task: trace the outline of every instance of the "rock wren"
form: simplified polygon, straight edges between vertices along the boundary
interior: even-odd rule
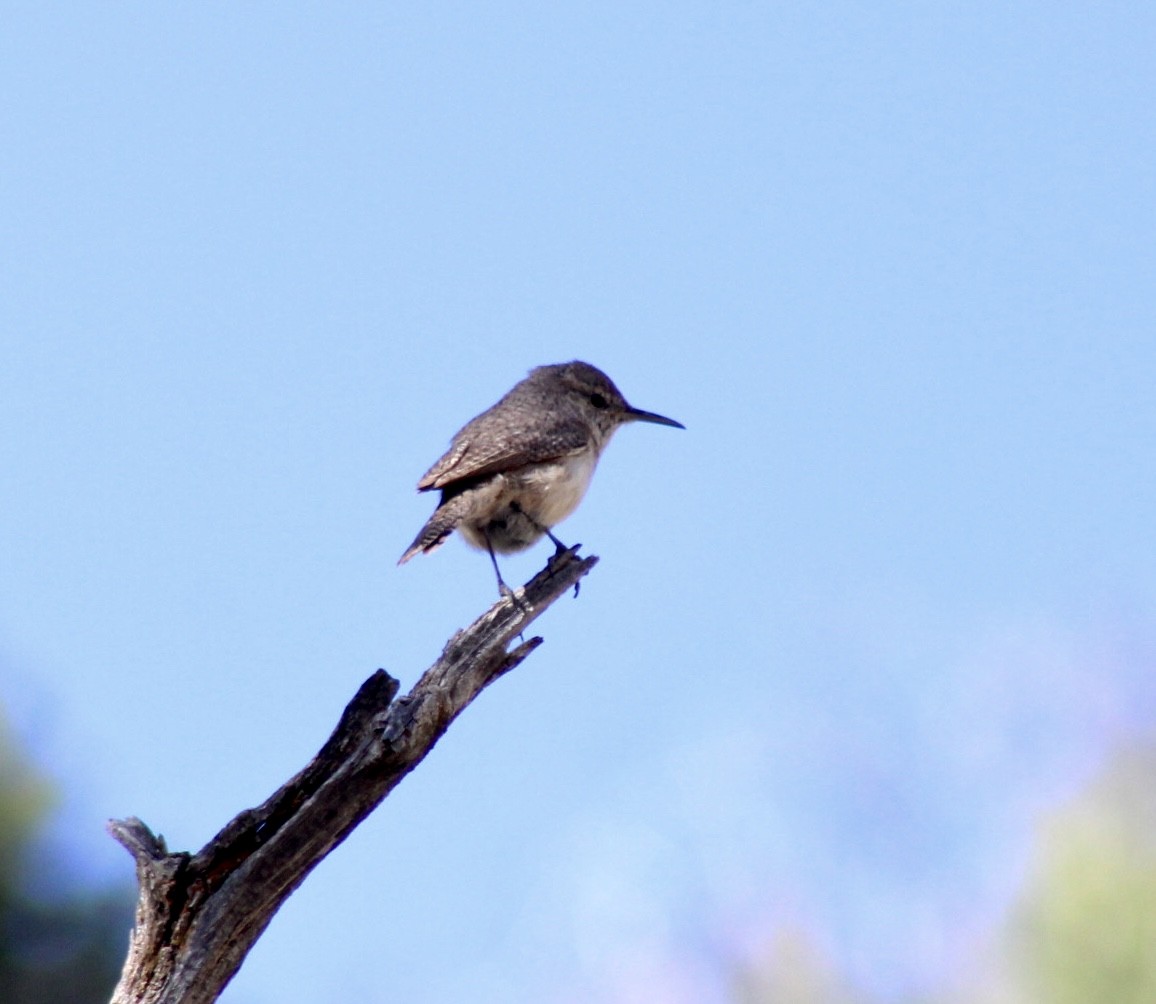
[[[575,362],[537,367],[491,408],[474,418],[453,437],[450,448],[418,482],[418,491],[441,490],[440,504],[399,560],[400,565],[419,552],[431,553],[456,529],[473,546],[488,551],[503,595],[510,593],[500,574],[495,553],[510,553],[525,549],[547,535],[560,553],[567,549],[551,530],[574,511],[585,494],[600,455],[618,427],[634,420],[684,428],[678,421],[630,406],[610,378],[589,363]]]

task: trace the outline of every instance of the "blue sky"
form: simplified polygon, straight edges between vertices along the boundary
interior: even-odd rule
[[[41,4],[9,9],[0,48],[0,340],[0,465],[0,696],[23,734],[71,792],[56,828],[86,874],[129,878],[131,862],[100,830],[106,817],[138,814],[179,848],[197,848],[239,809],[257,803],[315,752],[359,682],[380,665],[410,686],[451,634],[494,599],[489,561],[457,542],[399,569],[394,563],[431,508],[412,488],[455,430],[537,364],[583,358],[607,370],[635,405],[679,418],[686,432],[639,425],[617,435],[581,508],[558,532],[603,558],[576,601],[563,600],[539,623],[547,644],[459,720],[433,755],[287,904],[225,996],[227,1004],[337,1000],[721,1000],[718,958],[758,950],[766,931],[801,926],[856,985],[887,995],[940,986],[959,974],[1018,886],[1038,815],[1086,781],[1113,746],[1154,726],[1156,251],[1155,15],[1131,5],[584,4],[580,7],[205,4],[186,10]],[[505,562],[511,582],[536,572],[549,546]]]

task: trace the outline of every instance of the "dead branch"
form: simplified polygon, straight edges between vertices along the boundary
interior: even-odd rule
[[[454,719],[488,685],[524,660],[543,640],[538,636],[508,647],[546,608],[582,579],[599,560],[595,557],[579,558],[573,550],[560,553],[512,599],[504,598],[467,628],[455,634],[409,694],[395,701],[399,683],[380,669],[370,676],[347,706],[331,737],[308,765],[257,808],[241,812],[197,853],[169,852],[164,841],[137,818],[110,821],[109,832],[134,856],[139,886],[139,900],[127,959],[112,1004],[208,1004],[216,1000],[281,905],[316,865],[350,833],[429,752]]]

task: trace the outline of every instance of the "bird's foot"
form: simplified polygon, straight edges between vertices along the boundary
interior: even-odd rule
[[[529,613],[529,608],[523,598],[521,597],[502,580],[499,580],[499,592],[502,599],[509,599],[514,606],[524,613]]]
[[[582,545],[576,544],[568,547],[564,545],[558,546],[553,554],[548,558],[547,565],[547,570],[552,573],[558,564],[575,556]]]
[[[553,574],[558,564],[565,559],[575,557],[582,545],[578,543],[568,547],[555,539],[556,549],[554,554],[548,559],[547,566],[548,573]],[[577,598],[580,587],[580,581],[575,583],[574,592],[574,597]]]

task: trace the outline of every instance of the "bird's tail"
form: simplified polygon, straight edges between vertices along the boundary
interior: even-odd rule
[[[430,553],[442,544],[453,532],[468,512],[470,507],[470,500],[466,492],[447,499],[443,496],[442,501],[399,560],[397,564],[402,565],[418,553]]]

